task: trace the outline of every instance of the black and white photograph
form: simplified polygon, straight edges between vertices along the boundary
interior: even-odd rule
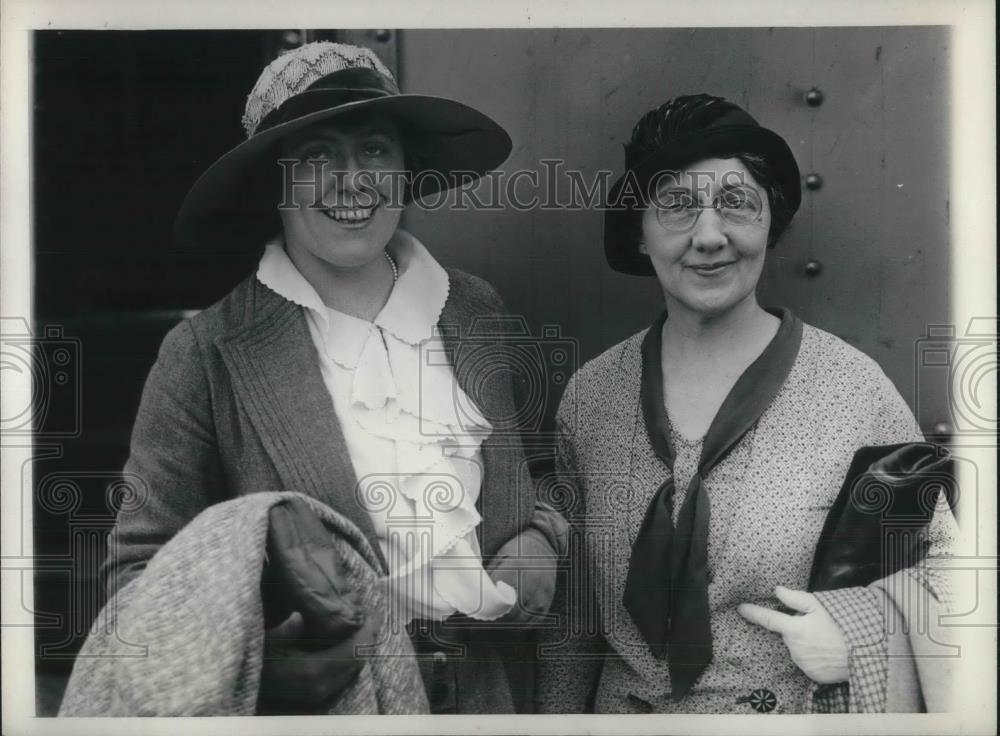
[[[996,479],[997,407],[995,9],[991,2],[718,3],[710,9],[671,3],[526,3],[524,8],[392,2],[380,7],[300,1],[269,7],[226,0],[174,4],[3,0],[1,74],[2,431],[3,733],[511,733],[996,733]]]

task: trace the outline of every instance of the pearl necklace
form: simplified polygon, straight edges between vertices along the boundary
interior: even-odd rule
[[[399,274],[397,265],[395,261],[392,257],[387,250],[384,251],[384,255],[391,267],[393,275],[393,284],[398,280]]]

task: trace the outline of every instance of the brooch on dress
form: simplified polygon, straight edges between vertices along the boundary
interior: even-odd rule
[[[754,689],[748,696],[741,696],[736,699],[737,704],[749,703],[754,710],[761,713],[768,713],[774,710],[777,702],[775,694],[771,691],[765,688]]]

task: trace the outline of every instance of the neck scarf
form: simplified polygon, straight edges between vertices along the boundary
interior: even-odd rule
[[[656,658],[668,660],[673,700],[681,699],[712,660],[712,640],[708,594],[708,543],[710,504],[702,479],[722,460],[758,420],[783,385],[799,352],[803,324],[787,310],[773,311],[782,320],[777,333],[759,357],[742,374],[725,399],[706,433],[697,471],[690,482],[674,529],[672,510],[675,491],[672,472],[675,454],[669,439],[669,424],[664,404],[661,353],[662,327],[668,315],[662,314],[648,332],[642,344],[641,406],[649,439],[654,452],[671,471],[650,502],[632,550],[623,603]]]

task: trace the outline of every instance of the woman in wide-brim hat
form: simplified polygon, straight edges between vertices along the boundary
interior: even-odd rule
[[[539,701],[545,711],[744,713],[764,712],[871,711],[916,707],[941,695],[933,683],[902,704],[900,687],[886,689],[901,659],[887,657],[886,581],[807,593],[821,531],[857,450],[922,441],[915,419],[895,387],[873,360],[829,333],[803,323],[787,309],[761,307],[756,293],[764,262],[797,211],[801,198],[798,166],[786,142],[732,102],[705,94],[673,98],[640,118],[626,147],[626,172],[610,191],[603,242],[610,267],[627,274],[657,277],[666,309],[650,326],[588,363],[571,379],[557,417],[576,430],[560,435],[559,468],[575,491],[570,515],[579,522],[581,554],[557,609],[569,622],[558,647],[543,659]],[[954,539],[955,521],[937,486],[928,500],[936,512],[923,533],[929,558],[946,554]],[[924,563],[903,570],[931,601],[946,599],[939,572]],[[594,619],[579,620],[578,611],[593,612]],[[877,571],[885,560],[867,560]]]
[[[505,418],[517,415],[511,381],[485,380],[473,369],[449,362],[478,319],[503,315],[502,301],[483,279],[442,267],[418,239],[398,228],[403,204],[448,185],[453,170],[480,175],[502,163],[512,147],[507,133],[487,115],[454,100],[400,93],[390,72],[370,49],[341,44],[312,42],[269,63],[249,96],[243,121],[248,138],[214,163],[191,188],[178,214],[175,236],[184,248],[264,248],[257,271],[216,304],[172,329],[147,380],[125,470],[148,486],[148,502],[118,516],[107,573],[112,593],[139,575],[155,552],[207,506],[259,491],[297,491],[322,501],[355,524],[381,559],[387,610],[363,611],[369,623],[346,642],[308,640],[299,611],[268,628],[261,678],[260,707],[267,712],[325,712],[356,674],[364,658],[353,653],[389,627],[409,626],[432,712],[510,712],[524,703],[523,676],[510,681],[487,633],[466,641],[456,622],[499,622],[517,628],[548,608],[554,586],[554,571],[538,570],[538,560],[554,558],[563,539],[560,516],[538,507],[521,448]],[[478,331],[477,345],[496,340],[503,356],[502,339]],[[534,556],[533,570],[518,570],[518,556]]]

